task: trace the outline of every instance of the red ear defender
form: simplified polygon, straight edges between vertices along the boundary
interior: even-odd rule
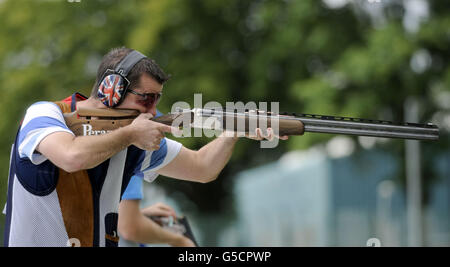
[[[124,97],[130,84],[130,83],[127,77],[132,68],[141,60],[147,57],[137,51],[133,50],[118,63],[117,67],[113,70],[109,69],[105,72],[104,77],[99,85],[97,94],[102,103],[106,106],[112,108],[120,104]]]

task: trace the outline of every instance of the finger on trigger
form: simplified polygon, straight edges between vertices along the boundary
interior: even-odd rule
[[[175,133],[175,132],[180,130],[175,127],[170,126],[163,124],[161,124],[160,127],[158,127],[159,130],[164,133]]]

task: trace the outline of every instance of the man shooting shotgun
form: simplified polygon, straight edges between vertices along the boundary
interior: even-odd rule
[[[178,131],[178,129],[150,119],[156,116],[156,105],[161,97],[163,85],[169,78],[154,61],[132,49],[120,48],[111,51],[104,57],[98,69],[96,80],[89,98],[76,93],[60,102],[38,102],[29,107],[18,132],[11,153],[10,173],[9,177],[4,241],[6,246],[64,246],[74,244],[84,246],[118,246],[118,225],[133,225],[134,220],[128,218],[143,218],[136,199],[119,200],[132,180],[138,185],[142,180],[153,181],[159,174],[179,179],[204,183],[215,180],[230,158],[237,138],[220,136],[197,151],[183,147],[180,143],[166,138],[163,134]],[[106,110],[117,110],[128,109],[137,110],[122,127],[99,129],[98,134],[78,135],[66,123],[63,115],[83,109]],[[120,202],[120,210],[126,210],[130,216],[118,216]],[[263,138],[259,130],[256,139]]]
[[[154,61],[131,49],[119,48],[106,54],[99,66],[95,83],[89,98],[76,93],[60,102],[39,102],[29,106],[12,147],[6,211],[5,234],[5,246],[64,246],[74,244],[85,246],[118,246],[118,229],[122,226],[134,226],[136,221],[145,223],[149,221],[140,211],[137,199],[120,199],[132,186],[141,187],[142,179],[153,181],[159,174],[179,179],[204,183],[215,180],[230,158],[239,134],[258,140],[275,138],[286,139],[288,135],[300,135],[304,132],[320,132],[434,140],[438,138],[438,128],[432,125],[401,124],[397,125],[387,122],[312,115],[299,116],[268,113],[257,111],[222,111],[204,109],[182,110],[156,118],[156,106],[162,94],[163,85],[169,78]],[[180,126],[199,126],[194,123],[196,118],[211,122],[208,128],[238,132],[229,137],[224,133],[197,151],[190,150],[179,143],[164,137],[165,133],[177,134]],[[268,128],[264,137],[260,128]],[[192,245],[182,240],[179,244]],[[127,216],[118,216],[124,211]],[[139,231],[136,236],[143,237]]]

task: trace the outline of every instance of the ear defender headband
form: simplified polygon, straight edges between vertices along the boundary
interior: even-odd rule
[[[127,92],[130,82],[127,77],[132,68],[141,60],[146,57],[141,53],[134,50],[122,59],[114,70],[108,69],[103,76],[103,78],[98,88],[98,96],[102,103],[106,106],[111,108],[115,107],[120,104],[125,97],[124,96]]]

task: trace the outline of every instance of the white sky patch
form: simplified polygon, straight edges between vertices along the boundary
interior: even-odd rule
[[[322,0],[323,4],[330,9],[337,9],[342,8],[351,3],[357,10],[362,11],[370,16],[374,27],[377,28],[384,26],[386,22],[384,7],[393,3],[402,3],[404,8],[403,23],[404,28],[409,32],[413,33],[417,32],[420,27],[420,24],[429,18],[429,3],[425,0]]]
[[[436,125],[440,128],[446,130],[444,131],[450,132],[450,112],[441,111],[437,111],[432,117],[432,123]]]
[[[31,50],[33,49],[28,48],[16,53],[12,52],[8,53],[6,57],[3,64],[5,69],[23,69],[31,64],[32,61],[34,56],[34,51]]]
[[[405,10],[405,14],[403,18],[403,25],[407,31],[414,33],[418,31],[422,22],[427,20],[429,16],[429,6],[427,1],[423,0],[403,0]]]
[[[370,149],[374,147],[376,143],[376,137],[370,137],[362,136],[358,136],[358,143],[365,149]]]
[[[337,89],[342,89],[346,87],[348,82],[347,81],[345,74],[341,72],[331,71],[327,71],[323,76],[330,85]]]
[[[419,74],[424,72],[430,67],[432,63],[432,59],[430,53],[425,49],[420,49],[415,52],[412,56],[410,62],[410,66],[411,68],[414,72]]]
[[[97,69],[101,62],[102,58],[100,55],[96,54],[92,54],[91,56],[87,57],[87,59],[85,65],[85,73],[86,75],[95,76],[97,72]]]
[[[353,153],[355,149],[355,142],[350,137],[338,136],[337,136],[328,141],[326,145],[326,150],[328,154],[331,158],[338,158],[350,156]]]
[[[450,110],[450,91],[444,89],[443,87],[446,86],[441,83],[440,84],[433,86],[431,91],[432,93],[432,97],[433,101],[439,108],[444,109]]]
[[[322,1],[328,8],[335,9],[341,8],[345,6],[349,1],[350,0],[322,0]]]

